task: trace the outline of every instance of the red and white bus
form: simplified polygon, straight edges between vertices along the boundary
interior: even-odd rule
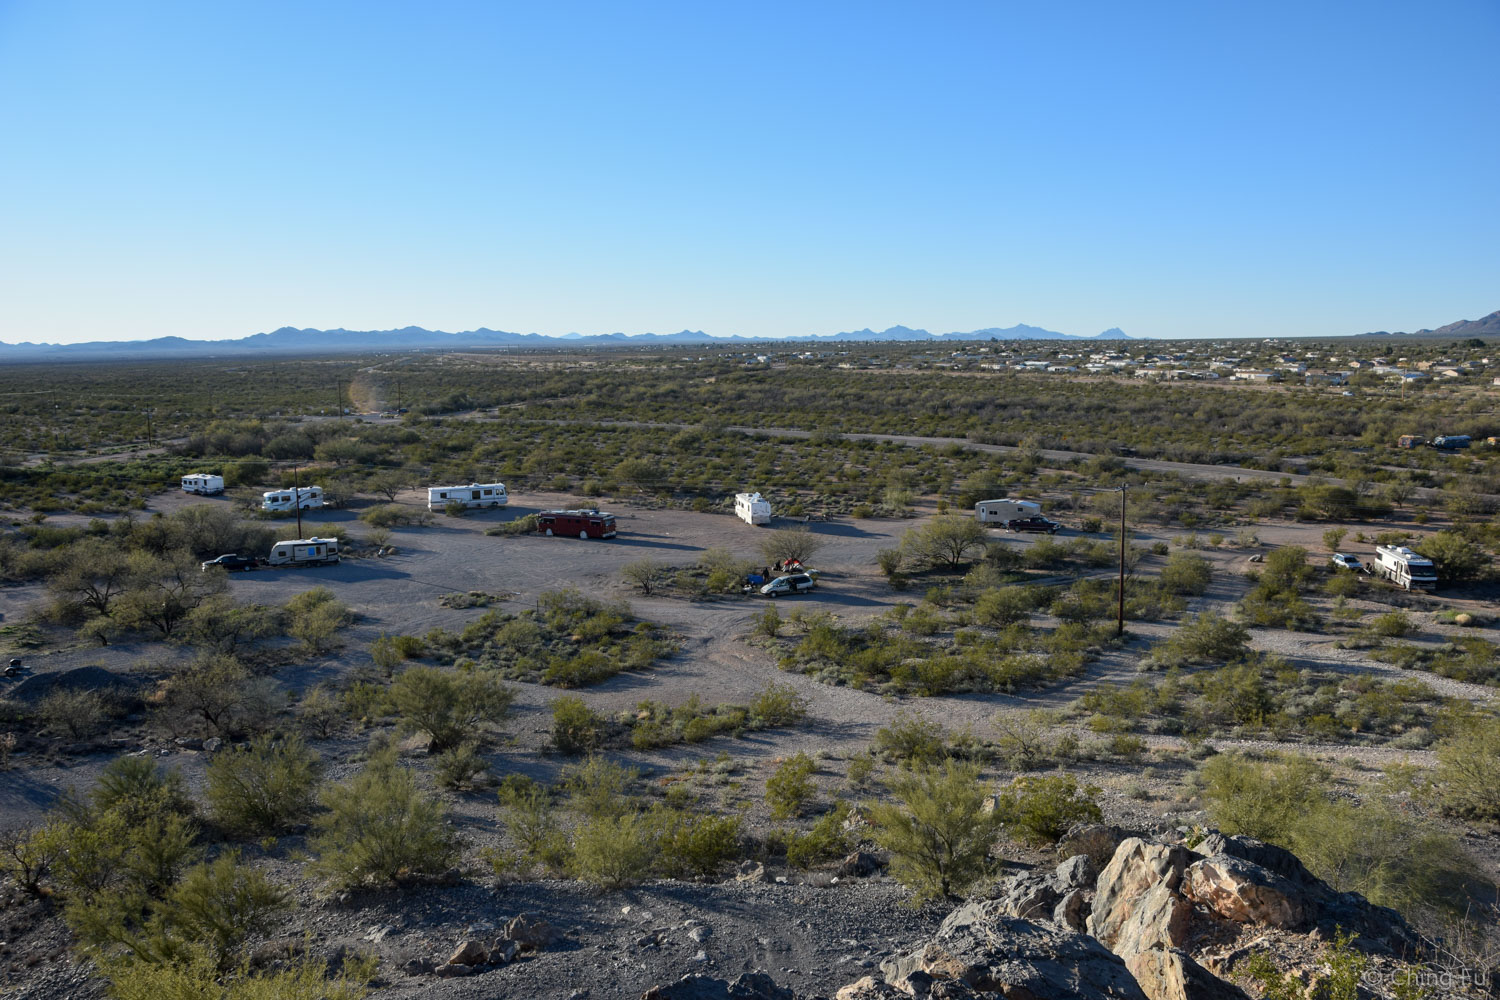
[[[582,539],[594,538],[601,539],[613,538],[616,534],[615,515],[592,509],[580,510],[563,510],[545,511],[538,514],[537,533],[545,536],[562,535],[574,535]]]

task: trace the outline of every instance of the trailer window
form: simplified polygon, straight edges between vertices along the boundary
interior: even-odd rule
[[[479,499],[481,495],[479,490],[472,490],[470,499]]]

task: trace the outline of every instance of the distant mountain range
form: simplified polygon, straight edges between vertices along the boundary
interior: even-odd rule
[[[1364,334],[1364,336],[1372,336],[1475,337],[1500,336],[1500,310],[1476,320],[1462,320],[1434,329],[1425,329],[1409,333],[1393,333],[1381,331]]]
[[[1116,327],[1092,337],[1080,337],[1023,324],[1010,327],[938,334],[897,325],[878,332],[868,329],[796,338],[746,338],[738,336],[712,336],[700,331],[685,330],[671,334],[622,334],[587,335],[571,333],[559,337],[483,329],[454,333],[415,327],[378,331],[323,330],[286,327],[241,338],[215,341],[196,341],[173,336],[139,341],[100,341],[74,344],[0,343],[0,361],[75,360],[114,358],[178,358],[356,351],[509,346],[540,347],[632,345],[671,345],[776,344],[802,342],[1030,340],[1131,340]]]

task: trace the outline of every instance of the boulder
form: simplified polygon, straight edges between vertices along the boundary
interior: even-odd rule
[[[763,863],[748,860],[741,863],[736,870],[735,881],[744,882],[769,882],[770,878]]]
[[[1087,924],[1088,931],[1107,947],[1113,948],[1121,928],[1130,917],[1137,902],[1158,882],[1165,882],[1167,890],[1176,890],[1193,855],[1183,847],[1149,843],[1132,836],[1121,842],[1114,855],[1097,880],[1095,897]]]
[[[475,970],[472,966],[454,963],[448,963],[436,966],[432,973],[441,978],[451,978],[468,976],[473,974]]]
[[[1051,917],[1054,924],[1080,933],[1085,933],[1089,902],[1087,893],[1081,889],[1073,889],[1066,894],[1055,904]]]
[[[1027,872],[1012,877],[997,885],[994,895],[995,901],[1000,904],[999,911],[1005,915],[1025,919],[1050,919],[1051,914],[1062,894],[1054,886],[1052,873]]]
[[[481,941],[474,939],[468,939],[461,943],[448,959],[447,964],[474,966],[486,964],[489,959],[489,950]]]
[[[502,937],[495,939],[489,951],[489,960],[491,964],[500,965],[508,964],[516,959],[521,948],[516,941]]]
[[[539,951],[551,945],[559,936],[557,930],[543,918],[531,913],[522,913],[510,920],[505,927],[501,937],[516,942],[521,951]]]
[[[901,991],[870,976],[866,976],[839,989],[835,994],[834,1000],[909,1000],[912,994]]]
[[[1307,922],[1307,902],[1305,889],[1294,884],[1290,879],[1243,858],[1228,856],[1206,858],[1193,864],[1186,870],[1182,886],[1184,896],[1219,916],[1238,923],[1251,923],[1295,930]]]
[[[1193,911],[1192,904],[1163,879],[1152,886],[1130,906],[1128,915],[1116,928],[1110,947],[1114,953],[1126,959],[1149,950],[1174,947],[1184,944],[1188,937]]]
[[[1211,974],[1184,951],[1178,948],[1158,948],[1141,952],[1127,959],[1126,965],[1149,1000],[1248,1000],[1246,994],[1235,986]]]
[[[880,857],[868,851],[856,850],[847,856],[843,861],[837,871],[838,877],[867,877],[878,873],[883,866]]]
[[[1074,889],[1093,889],[1097,878],[1098,869],[1087,854],[1077,854],[1059,864],[1053,872],[1052,885],[1060,892],[1065,893]]]
[[[922,974],[934,980],[927,995],[938,996],[943,980],[962,984],[972,990],[1031,1000],[1101,1000],[1105,998],[1146,999],[1120,959],[1090,937],[1007,916],[1003,900],[966,904],[948,915],[931,941],[907,955],[886,959],[880,968],[887,983],[899,989]]]

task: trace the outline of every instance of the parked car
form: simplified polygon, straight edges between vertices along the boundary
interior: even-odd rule
[[[1007,530],[1014,532],[1043,532],[1054,535],[1059,529],[1061,525],[1043,516],[1033,516],[1028,518],[1014,519],[1006,522],[1005,526]]]
[[[1364,568],[1358,558],[1353,555],[1340,553],[1336,553],[1330,557],[1330,565],[1335,569],[1344,569],[1358,572]]]
[[[816,577],[808,572],[793,575],[777,577],[760,588],[760,593],[765,596],[772,597],[808,592],[816,587]]]
[[[222,555],[213,559],[202,562],[201,569],[207,571],[214,567],[221,567],[230,572],[253,570],[262,564],[263,560],[252,556],[245,556],[231,553]]]

